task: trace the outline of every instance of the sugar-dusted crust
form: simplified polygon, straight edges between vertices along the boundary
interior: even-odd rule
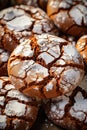
[[[0,130],[19,130],[17,129],[24,130],[29,130],[35,121],[36,119],[39,107],[38,106],[38,102],[36,100],[29,97],[27,97],[17,90],[15,88],[11,83],[8,77],[0,77]]]
[[[56,35],[58,34],[58,30],[55,27],[53,23],[49,18],[45,12],[39,8],[34,7],[30,6],[26,6],[22,5],[19,6],[11,7],[1,11],[0,14],[0,31],[1,29],[0,34],[0,47],[5,48],[5,49],[10,51],[11,53],[17,45],[21,43],[20,42],[24,40],[25,39],[30,38],[28,37],[32,35],[33,34],[37,34],[48,33]]]
[[[75,88],[75,90],[67,95],[61,96],[57,98],[55,98],[44,103],[44,109],[47,116],[54,124],[55,122],[55,124],[67,129],[68,130],[86,130],[87,128],[87,76],[86,74],[83,80],[79,86],[80,87]]]
[[[60,95],[62,95],[68,92],[73,90],[79,83],[82,79],[84,74],[84,66],[82,58],[79,54],[74,46],[70,44],[65,40],[59,37],[47,34],[42,34],[44,35],[35,35],[33,36],[29,39],[21,43],[13,52],[10,57],[8,64],[8,73],[12,82],[15,86],[18,89],[24,93],[31,96],[42,98],[51,98],[56,97]]]
[[[8,59],[10,55],[9,51],[3,50],[5,49],[0,48],[0,76],[4,76],[8,75],[7,70],[7,65]]]
[[[77,37],[87,33],[87,1],[85,0],[76,0],[78,1],[74,0],[49,0],[48,3],[47,8],[47,12],[50,17],[54,22],[57,27],[62,31],[66,33],[70,34],[74,36],[78,36]]]

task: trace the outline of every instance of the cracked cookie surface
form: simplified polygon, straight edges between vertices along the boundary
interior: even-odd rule
[[[56,97],[60,95],[62,95],[70,91],[71,91],[79,84],[80,80],[82,80],[84,73],[84,66],[82,57],[79,54],[74,46],[68,43],[69,42],[63,39],[62,38],[47,34],[43,34],[41,35],[35,35],[33,36],[29,39],[23,42],[14,50],[9,59],[8,64],[8,73],[11,80],[15,87],[25,94],[26,94],[32,97],[47,98],[51,98]]]
[[[18,129],[25,130],[29,130],[35,121],[37,117],[39,106],[38,108],[38,104],[36,100],[32,98],[26,96],[22,94],[22,93],[15,89],[15,88],[11,83],[8,77],[0,77],[0,130],[20,130]]]
[[[70,93],[66,95],[58,97],[59,98],[55,98],[44,103],[44,109],[47,116],[51,121],[55,124],[67,129],[68,130],[86,130],[87,128],[87,76],[86,74],[80,85],[76,88]]]
[[[5,49],[0,48],[0,76],[4,76],[8,75],[7,70],[7,63],[10,55],[9,51],[3,50]]]
[[[47,8],[47,12],[50,17],[54,22],[57,27],[62,31],[66,33],[70,34],[74,36],[78,36],[77,37],[87,33],[87,2],[86,0],[80,1],[82,0],[68,0],[70,1],[66,0],[49,0],[48,3]]]
[[[21,5],[19,6],[11,7],[7,9],[1,11],[0,14],[0,31],[1,29],[0,34],[0,47],[1,47],[11,52],[12,52],[17,45],[21,43],[20,42],[28,38],[33,34],[37,34],[48,33],[56,35],[58,31],[55,27],[53,23],[49,18],[45,12],[39,8],[34,7],[30,6],[27,6]]]

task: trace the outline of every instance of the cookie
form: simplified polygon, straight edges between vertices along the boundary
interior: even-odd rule
[[[47,13],[54,22],[57,27],[63,32],[68,33],[66,34],[70,34],[74,36],[78,37],[82,35],[87,33],[87,1],[85,0],[81,1],[83,0],[76,1],[76,0],[50,0],[48,2],[47,9]]]
[[[32,35],[35,34],[49,33],[52,34],[57,35],[58,30],[55,27],[53,23],[46,14],[45,12],[38,8],[33,7],[29,6],[20,5],[20,6],[11,7],[0,12],[0,31],[1,29],[0,34],[0,47],[4,48],[9,51],[12,52],[17,45],[21,43],[20,42],[28,38]]]
[[[36,100],[32,98],[26,96],[22,94],[22,93],[15,89],[15,88],[11,83],[8,77],[0,77],[0,130],[29,130],[35,121],[37,117],[39,106],[38,108],[38,104]]]
[[[80,37],[76,44],[76,47],[78,51],[79,51],[83,58],[86,63],[87,63],[87,35],[83,35],[85,36]]]
[[[51,98],[56,97],[60,95],[62,95],[68,92],[73,90],[79,83],[82,79],[84,74],[84,66],[82,57],[80,55],[74,46],[68,43],[69,42],[59,37],[47,34],[43,34],[41,35],[35,35],[33,36],[29,39],[21,43],[12,53],[9,59],[8,64],[8,73],[11,81],[15,86],[18,89],[25,94],[32,97],[45,98]]]
[[[7,51],[1,48],[0,49],[0,76],[4,76],[8,75],[7,70],[7,65],[8,59],[10,55],[11,54]]]
[[[87,75],[86,75],[80,85],[72,92],[67,95],[61,96],[57,98],[52,99],[44,103],[44,109],[47,116],[53,123],[57,125],[63,127],[61,128],[66,128],[68,130],[87,130]]]

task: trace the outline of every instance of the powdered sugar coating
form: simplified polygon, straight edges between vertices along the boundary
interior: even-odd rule
[[[76,95],[75,100],[75,102],[73,106],[72,106],[70,110],[70,115],[71,113],[72,117],[76,117],[74,118],[81,120],[79,121],[84,121],[84,123],[87,115],[84,113],[87,113],[87,106],[86,108],[87,104],[87,99],[84,99],[84,98],[80,92]]]
[[[25,109],[26,105],[16,102],[18,101],[13,100],[11,102],[10,100],[6,106],[5,110],[5,114],[8,116],[13,116],[17,115],[17,117],[23,116],[25,113]],[[18,109],[15,109],[16,108]]]
[[[49,98],[56,97],[63,94],[67,93],[70,91],[71,91],[79,84],[80,80],[82,80],[84,73],[84,66],[82,58],[77,51],[75,47],[62,38],[47,34],[44,34],[40,35],[35,35],[30,38],[28,42],[28,40],[20,44],[13,52],[10,57],[8,64],[8,72],[11,80],[15,87],[27,95],[41,98]],[[26,49],[30,51],[25,56],[26,52]]]
[[[66,33],[70,34],[74,36],[78,36],[77,37],[87,33],[87,4],[86,4],[87,2],[83,0],[84,1],[78,0],[80,1],[72,0],[68,0],[70,1],[65,0],[59,1],[61,0],[48,0],[47,11],[47,12],[50,17],[54,22],[57,27],[61,29],[61,31],[65,32]],[[56,6],[54,6],[55,4],[56,2]]]
[[[0,76],[4,76],[7,75],[7,65],[8,59],[10,55],[9,51],[3,50],[5,49],[0,48]]]
[[[74,130],[72,129],[77,130],[79,130],[80,126],[82,130],[85,129],[87,129],[87,86],[86,88],[87,84],[87,74],[86,74],[80,85],[76,88],[70,93],[63,96],[60,96],[60,97],[49,100],[47,102],[46,101],[44,105],[44,109],[46,113],[46,114],[51,121],[55,123],[55,124],[67,129],[68,130]]]
[[[7,124],[6,122],[7,122],[6,116],[4,115],[0,115],[0,129],[5,129]]]
[[[53,104],[52,102],[50,107],[52,107],[50,109],[52,113],[56,113],[55,114],[51,114],[50,112],[52,118],[52,115],[54,119],[56,116],[57,115],[58,115],[57,120],[59,120],[64,116],[65,112],[64,113],[65,106],[69,101],[69,99],[67,97],[63,96],[62,99],[60,99],[58,103],[55,105],[54,106],[55,102],[55,99]],[[61,101],[62,101],[62,102],[61,103]]]
[[[81,24],[83,18],[83,20],[86,19],[87,12],[86,13],[87,9],[84,5],[77,4],[79,5],[74,6],[70,11],[69,13],[71,18],[72,17],[74,19],[76,24],[80,26],[81,26],[82,22]],[[86,22],[85,25],[87,25]],[[84,20],[83,23],[84,25]],[[87,21],[87,20],[86,20],[86,21]]]
[[[12,52],[17,45],[20,44],[21,40],[23,41],[24,40],[31,36],[31,35],[36,34],[48,33],[56,35],[58,34],[58,32],[54,25],[54,24],[49,18],[45,12],[39,8],[37,8],[30,6],[23,5],[19,5],[14,7],[10,7],[7,9],[5,9],[0,12],[0,31],[1,29],[0,36],[0,47],[2,47],[11,52]]]
[[[1,85],[0,90],[0,107],[1,105],[0,112],[0,129],[5,130],[3,129],[8,129],[12,128],[13,130],[18,129],[26,130],[30,129],[30,128],[33,124],[35,122],[39,107],[38,106],[38,101],[36,101],[36,100],[29,97],[27,97],[17,90],[15,88],[11,83],[8,77],[0,77],[0,81]]]

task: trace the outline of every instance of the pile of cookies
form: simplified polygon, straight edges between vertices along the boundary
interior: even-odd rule
[[[25,0],[1,0],[0,3],[0,66],[0,130],[29,130],[34,124],[38,116],[38,113],[41,108],[42,107],[48,119],[59,127],[64,128],[67,130],[87,130],[87,68],[87,6],[87,0]]]

